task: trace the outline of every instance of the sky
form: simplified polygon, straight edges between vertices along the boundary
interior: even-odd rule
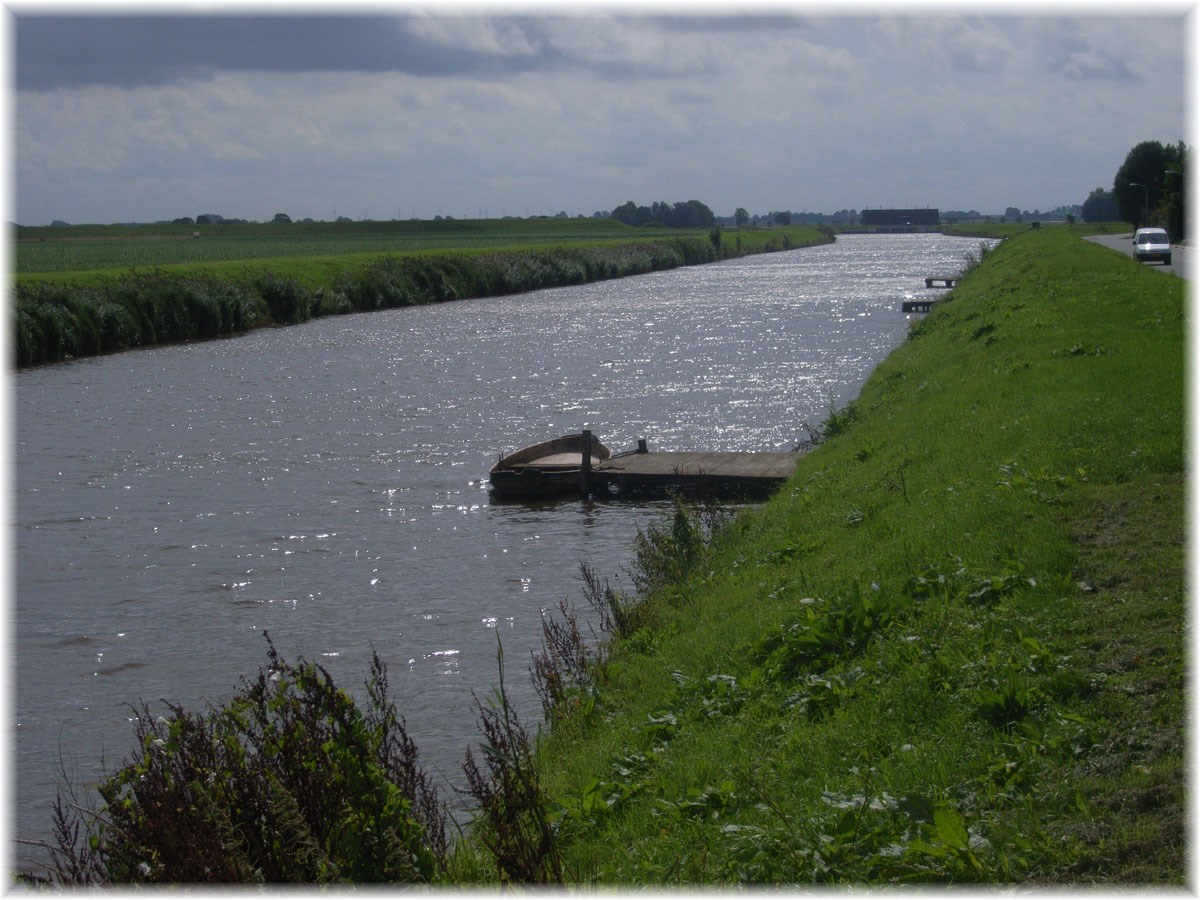
[[[28,225],[154,221],[209,213],[261,222],[282,211],[295,219],[591,215],[623,204],[700,200],[718,214],[927,206],[994,213],[1081,204],[1095,187],[1111,188],[1116,170],[1137,142],[1186,140],[1188,6],[1151,0],[1127,6],[1040,8],[807,4],[761,7],[477,6],[257,7],[59,7],[39,3],[9,4],[9,220]]]

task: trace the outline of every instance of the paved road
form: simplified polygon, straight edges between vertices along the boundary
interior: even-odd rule
[[[1191,249],[1175,243],[1172,248],[1172,263],[1169,267],[1158,263],[1142,263],[1148,268],[1156,269],[1192,280],[1193,269]],[[1086,239],[1131,256],[1133,255],[1132,232],[1122,235],[1107,235],[1091,236]]]

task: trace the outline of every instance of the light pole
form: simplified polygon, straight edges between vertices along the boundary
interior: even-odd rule
[[[1164,174],[1164,181],[1167,176],[1176,176],[1180,179],[1179,186],[1179,204],[1182,208],[1182,212],[1180,216],[1180,223],[1181,227],[1180,232],[1175,238],[1181,240],[1190,234],[1190,229],[1187,223],[1189,207],[1186,201],[1186,184],[1185,173],[1181,170],[1173,170],[1167,169]],[[1173,202],[1169,208],[1175,206]],[[1169,215],[1169,220],[1174,217]]]
[[[1136,183],[1129,183],[1129,186],[1136,187],[1141,187],[1143,190],[1145,195],[1144,216],[1145,225],[1149,225],[1148,216],[1149,210],[1148,193],[1148,189],[1145,185]]]

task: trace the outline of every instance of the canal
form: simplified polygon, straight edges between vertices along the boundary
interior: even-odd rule
[[[211,342],[154,348],[15,373],[14,596],[11,641],[16,665],[10,724],[15,837],[46,839],[53,799],[65,778],[85,792],[132,751],[131,704],[145,699],[156,712],[164,700],[197,709],[227,697],[266,661],[266,631],[285,658],[318,661],[348,690],[360,689],[374,648],[388,666],[392,693],[428,768],[440,781],[461,784],[461,756],[476,736],[472,696],[486,696],[497,676],[497,643],[503,643],[509,687],[529,720],[541,710],[525,670],[541,638],[541,610],[582,598],[581,563],[628,588],[634,535],[664,512],[666,501],[503,503],[490,499],[485,473],[499,453],[587,426],[615,450],[629,449],[642,436],[657,450],[784,450],[795,446],[836,407],[852,399],[874,366],[902,340],[914,316],[900,313],[902,299],[927,295],[924,277],[961,270],[984,242],[938,235],[847,235],[831,245],[516,296],[333,318]]]

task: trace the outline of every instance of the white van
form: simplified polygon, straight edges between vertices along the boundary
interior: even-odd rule
[[[1171,247],[1168,236],[1165,230],[1161,228],[1141,228],[1136,231],[1133,238],[1134,246],[1134,255],[1141,262],[1159,260],[1167,265],[1171,265]]]

